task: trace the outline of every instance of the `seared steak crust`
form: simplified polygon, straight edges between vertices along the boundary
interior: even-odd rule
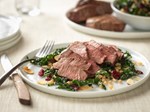
[[[83,22],[87,20],[87,19],[91,17],[98,16],[106,14],[111,14],[112,12],[112,10],[110,6],[110,3],[105,2],[101,1],[89,0],[80,0],[75,8],[74,8],[67,13],[67,17],[71,20],[77,23]]]
[[[104,16],[99,16],[88,18],[86,21],[86,26],[89,27],[98,29],[112,31],[116,31],[120,32],[124,30],[125,26],[125,23],[122,21],[111,15],[102,15]]]

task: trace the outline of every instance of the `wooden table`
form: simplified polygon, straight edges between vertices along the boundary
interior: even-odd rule
[[[65,24],[63,17],[66,11],[75,5],[76,0],[41,0],[41,6],[42,14],[36,17],[22,16],[23,20],[21,27],[22,36],[22,40],[15,46],[5,51],[10,58],[13,64],[17,64],[23,56],[29,52],[42,46],[46,39],[52,39],[56,41],[56,43],[71,42],[78,40],[81,41],[91,40],[95,40],[99,42],[119,45],[135,50],[141,53],[150,60],[150,39],[130,39],[126,40],[122,39],[108,39],[103,37],[99,37],[83,34],[72,29]],[[85,99],[81,99],[62,97],[44,93],[37,90],[29,86],[28,87],[31,94],[32,100],[32,106],[25,106],[19,103],[17,96],[16,90],[11,80],[7,79],[7,80],[0,89],[0,112],[67,112],[65,111],[72,112],[130,112],[149,112],[150,98],[150,92],[149,88],[150,84],[149,78],[144,84],[137,88],[131,91],[121,94],[113,96],[100,98]],[[7,15],[18,15],[15,9],[13,0],[0,0],[0,14]],[[4,72],[0,64],[0,74],[4,73]]]

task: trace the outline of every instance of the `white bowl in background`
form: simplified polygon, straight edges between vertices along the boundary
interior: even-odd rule
[[[111,6],[117,18],[123,21],[131,26],[136,29],[143,30],[150,30],[150,17],[147,17],[135,15],[129,14],[121,11],[114,6],[115,1],[111,3]]]

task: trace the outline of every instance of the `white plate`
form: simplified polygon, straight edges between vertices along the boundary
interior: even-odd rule
[[[7,40],[0,42],[0,46],[3,46],[11,42],[16,40],[21,34],[19,30],[13,37]]]
[[[143,63],[144,66],[141,66],[137,68],[142,71],[143,71],[144,74],[142,75],[140,75],[140,80],[135,82],[133,85],[128,85],[124,82],[123,84],[115,84],[115,89],[113,90],[106,90],[106,91],[101,89],[97,87],[95,87],[95,89],[88,91],[84,91],[74,92],[58,89],[56,89],[56,86],[52,86],[50,87],[42,85],[37,84],[37,81],[41,80],[41,78],[42,77],[38,76],[38,72],[40,69],[40,67],[35,66],[29,63],[27,63],[20,67],[21,72],[21,77],[31,86],[36,89],[40,90],[40,91],[56,95],[69,97],[84,98],[100,97],[113,95],[125,92],[133,89],[137,87],[142,84],[148,79],[150,70],[150,64],[148,60],[142,55],[136,52],[125,48],[119,47],[120,48],[123,50],[126,50],[130,52],[133,57],[133,60],[139,61]],[[28,66],[30,68],[34,71],[34,75],[26,74],[22,69],[23,66]],[[24,56],[22,60],[26,59],[26,55],[27,56],[30,58],[34,57],[36,53],[39,50],[35,50]],[[54,46],[54,49],[64,47],[65,47],[69,44],[59,44]]]
[[[19,32],[14,38],[10,39],[7,41],[0,43],[0,51],[6,50],[7,49],[15,45],[19,42],[21,38],[21,34]]]
[[[0,15],[0,42],[7,40],[11,38],[19,31],[20,25],[20,21],[18,21],[18,19],[14,17],[8,16],[9,17]]]
[[[107,38],[115,38],[124,39],[128,39],[143,38],[150,38],[150,31],[144,31],[136,30],[131,27],[128,25],[126,25],[125,30],[122,32],[118,32],[110,31],[100,30],[92,28],[86,27],[82,25],[76,23],[72,21],[68,18],[67,19],[66,14],[64,19],[67,24],[74,29],[83,33],[84,33],[88,34],[102,37]]]

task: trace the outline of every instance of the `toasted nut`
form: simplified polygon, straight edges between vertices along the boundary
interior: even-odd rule
[[[60,55],[58,55],[53,58],[57,61],[58,61],[60,57]]]
[[[50,68],[54,65],[53,64],[49,62],[48,65],[49,69]]]
[[[48,85],[46,84],[50,85],[54,85],[54,80],[52,79],[49,81],[41,80],[36,82],[39,84],[42,85]]]
[[[119,71],[121,68],[122,67],[115,67],[115,69]]]
[[[71,85],[72,83],[72,81],[67,81],[67,84]]]
[[[118,72],[119,72],[119,69],[114,69]]]
[[[123,73],[123,70],[119,70],[120,73]]]
[[[101,77],[103,78],[101,79],[106,80],[106,77],[104,76]]]
[[[134,61],[133,63],[137,66],[143,66],[143,63],[141,62]]]
[[[102,82],[106,85],[109,83],[106,81]]]
[[[108,86],[110,90],[114,90],[114,89],[113,85],[108,85]]]
[[[142,62],[138,62],[139,67],[140,66],[143,66],[143,63]]]
[[[123,8],[119,11],[124,12],[125,12],[125,10]]]
[[[123,80],[118,80],[118,84],[119,82],[121,85],[122,81]]]
[[[37,83],[41,85],[46,85],[47,83],[47,81],[43,80],[37,81]]]
[[[104,89],[104,86],[106,87],[106,86],[101,84],[100,83],[99,88]]]
[[[106,79],[102,78],[102,82],[106,81]]]
[[[49,85],[54,85],[54,79],[52,79],[46,83]]]
[[[132,80],[139,81],[140,79],[140,77],[136,76],[132,78],[134,79]]]
[[[103,76],[101,75],[97,76],[101,79]]]
[[[42,68],[46,69],[49,68],[47,65],[43,65]]]
[[[131,79],[129,79],[126,81],[128,85],[130,85],[134,84],[134,81]]]
[[[83,86],[79,87],[79,90],[91,90],[92,88],[92,86],[84,85],[86,86]]]
[[[113,81],[116,82],[117,80],[113,78]]]
[[[120,63],[116,63],[116,66],[119,67],[122,65]]]
[[[29,74],[34,74],[34,72],[26,66],[23,67],[24,72],[28,73]]]
[[[112,84],[112,81],[110,80],[107,82],[110,84]]]

